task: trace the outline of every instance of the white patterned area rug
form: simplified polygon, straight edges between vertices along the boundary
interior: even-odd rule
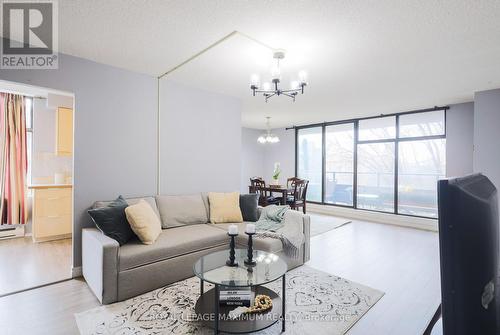
[[[285,334],[322,334],[337,335],[344,334],[385,294],[380,291],[306,266],[302,266],[286,273],[286,311],[287,325]],[[75,315],[80,333],[86,335],[109,334],[123,335],[162,334],[213,334],[212,330],[202,327],[194,318],[194,307],[199,295],[199,278],[193,277],[125,301],[92,309]],[[279,322],[267,329],[256,333],[260,335],[281,334],[281,323]],[[267,285],[277,293],[281,293],[281,279]],[[211,285],[206,283],[206,291]]]

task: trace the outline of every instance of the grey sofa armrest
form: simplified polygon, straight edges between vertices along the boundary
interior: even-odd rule
[[[108,237],[96,228],[84,228],[82,231],[82,269],[83,275],[87,283],[98,299],[103,304],[108,304],[117,301],[118,297],[118,290],[117,283],[118,277],[118,263],[119,243],[115,240]]]

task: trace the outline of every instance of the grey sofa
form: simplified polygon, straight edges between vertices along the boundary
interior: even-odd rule
[[[229,241],[226,233],[228,224],[209,224],[208,198],[205,193],[187,196],[162,196],[126,199],[130,205],[142,199],[146,200],[153,208],[162,221],[162,232],[154,244],[146,245],[135,239],[120,247],[117,241],[106,236],[96,228],[84,228],[82,234],[82,267],[83,275],[89,286],[101,303],[106,304],[124,300],[161,287],[193,276],[193,265],[199,257],[215,251],[228,249]],[[298,259],[290,258],[284,255],[281,240],[269,238],[254,238],[254,249],[275,253],[287,261],[289,269],[296,267],[309,260],[310,244],[310,219],[308,215],[303,215],[303,230],[306,238]],[[246,249],[247,241],[244,231],[245,223],[237,223],[241,234],[236,238],[237,247]],[[95,202],[94,207],[106,206],[107,202]]]

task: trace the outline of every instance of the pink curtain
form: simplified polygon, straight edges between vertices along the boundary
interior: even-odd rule
[[[1,224],[25,224],[27,220],[26,192],[27,190],[27,148],[26,119],[24,97],[20,95],[12,94],[0,93],[0,148],[1,152],[0,163],[0,188]]]

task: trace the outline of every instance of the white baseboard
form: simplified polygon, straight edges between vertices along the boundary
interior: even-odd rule
[[[72,278],[82,277],[80,276],[84,275],[82,273],[82,268],[81,266],[79,267],[72,267],[71,274],[72,272]]]
[[[364,221],[370,221],[379,223],[388,224],[425,230],[438,232],[438,223],[436,219],[431,219],[384,213],[361,210],[336,206],[321,205],[309,203],[307,206],[308,211],[313,212],[343,217],[353,219]]]

